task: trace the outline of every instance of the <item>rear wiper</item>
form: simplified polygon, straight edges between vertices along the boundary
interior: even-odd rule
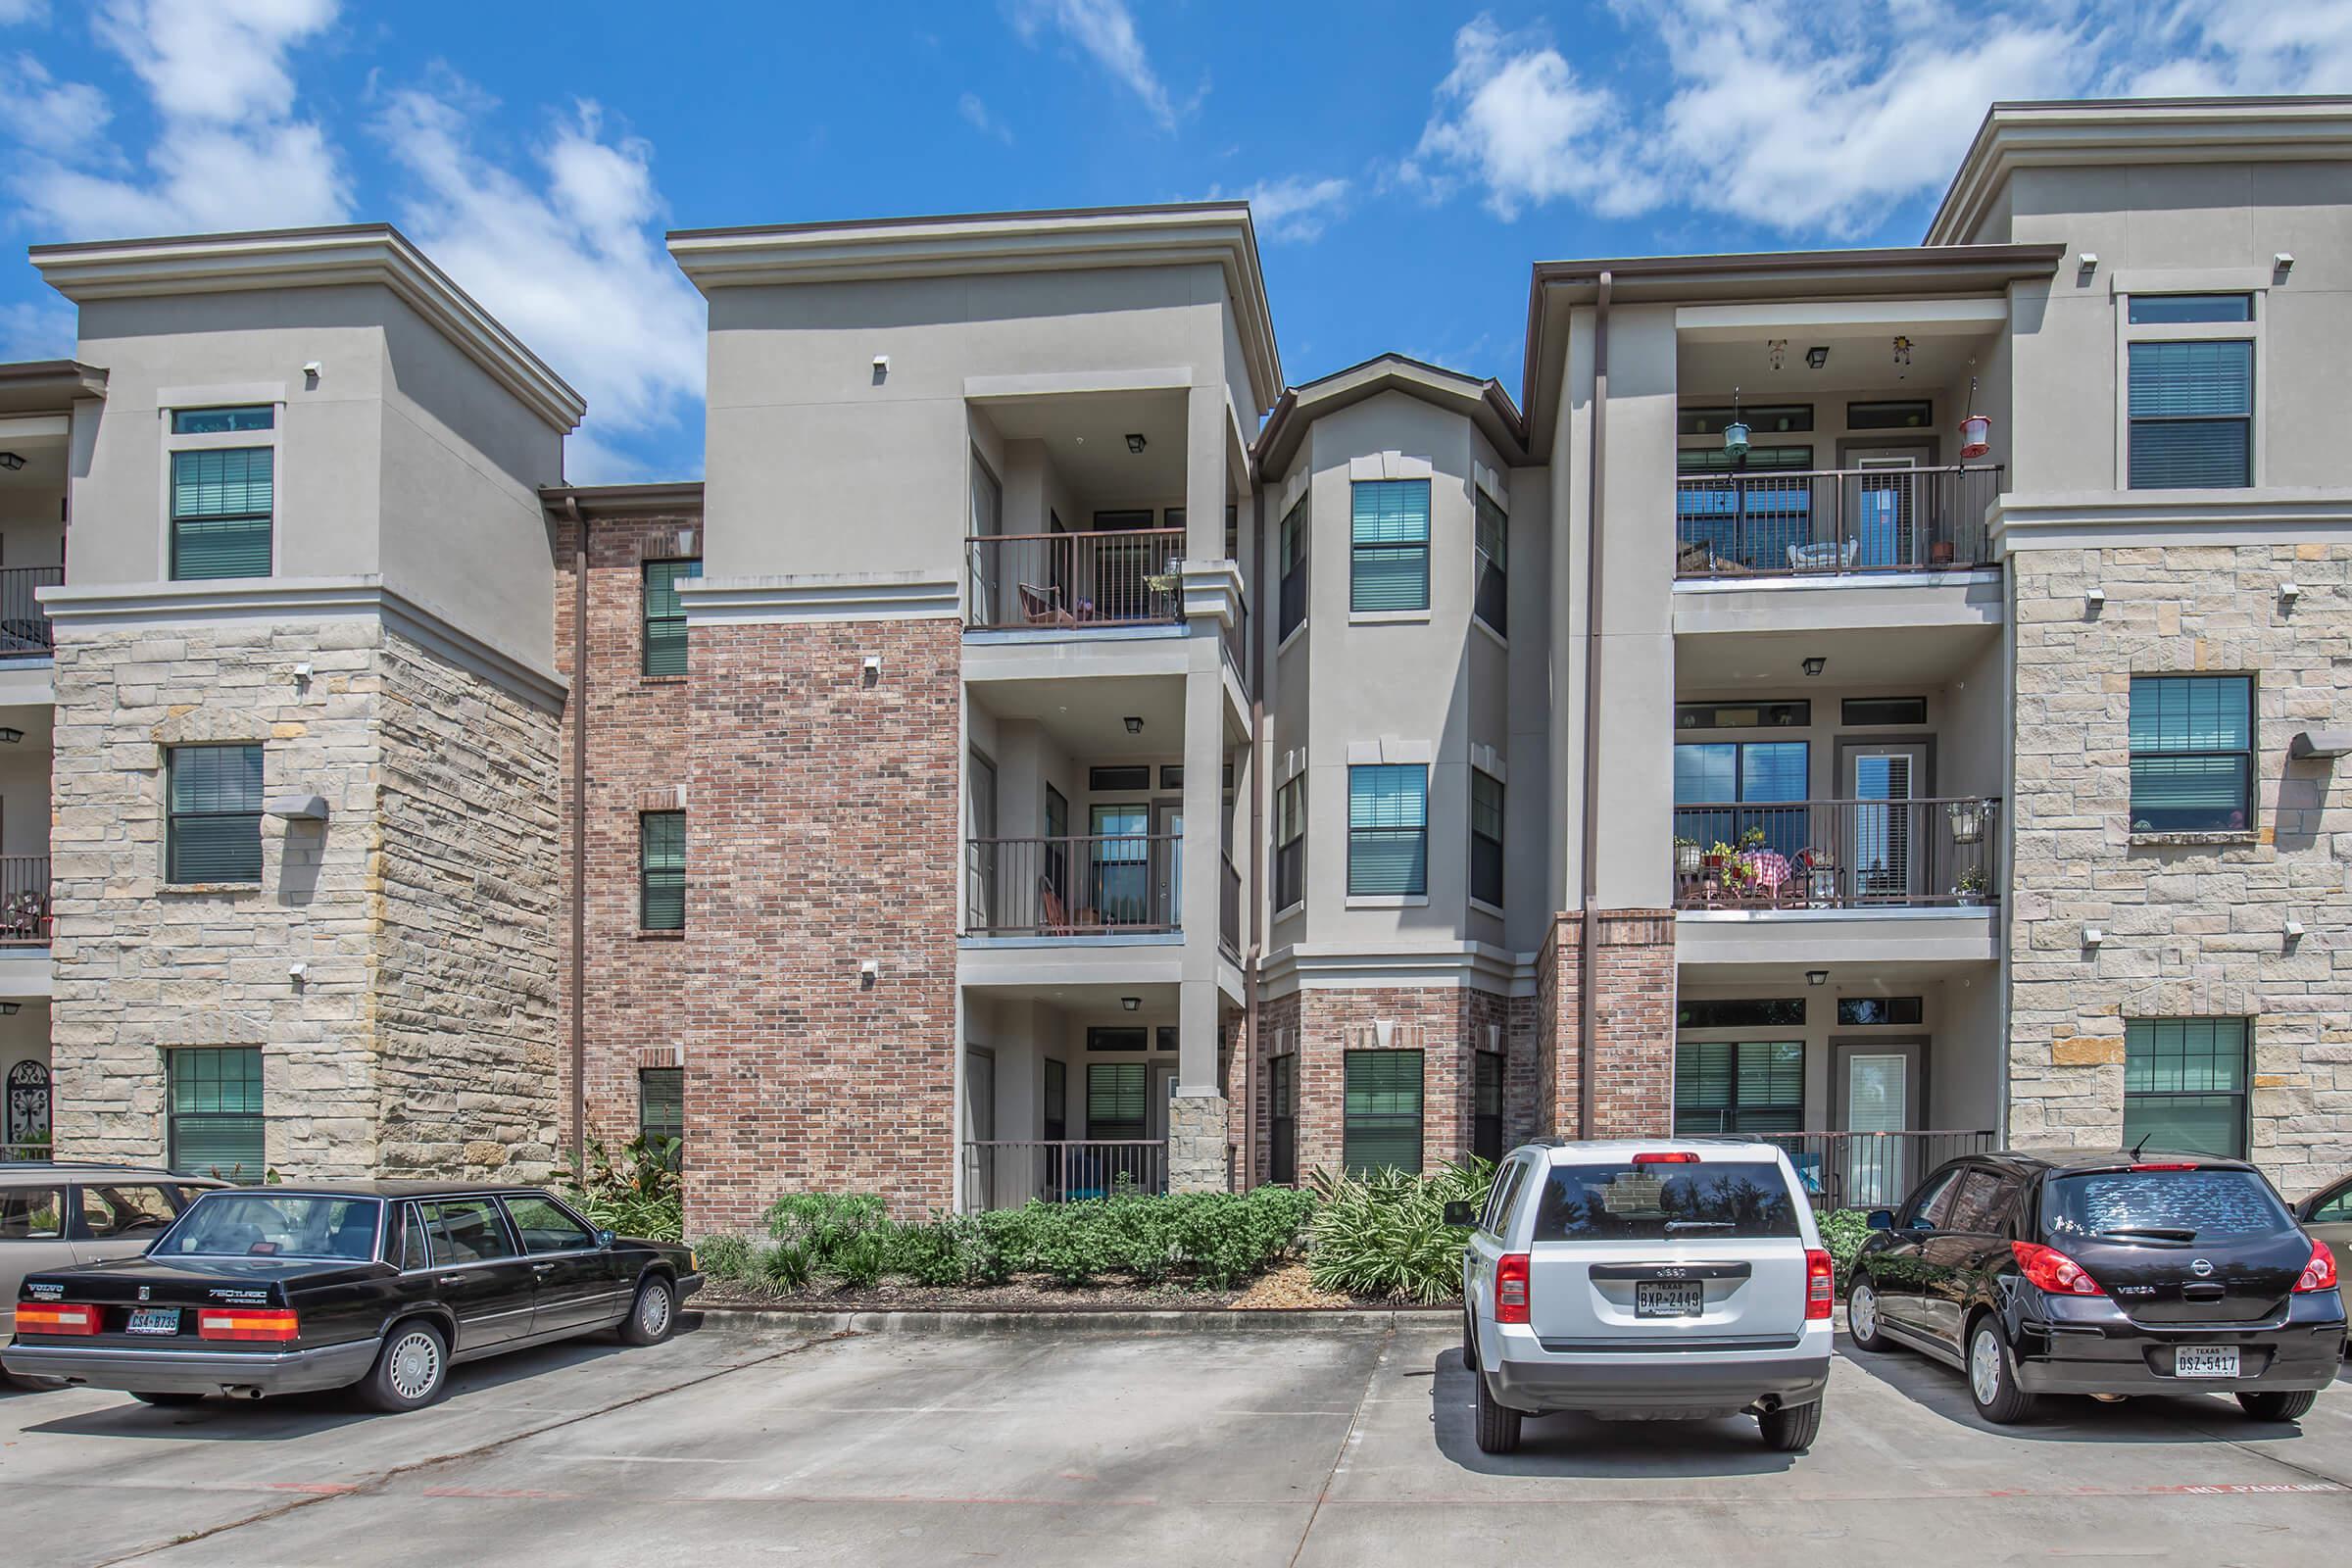
[[[2128,1238],[2175,1242],[2184,1244],[2194,1242],[2200,1232],[2189,1228],[2143,1226],[2139,1227],[2121,1227],[2102,1230],[2094,1233],[2103,1238]]]
[[[1665,1223],[1663,1228],[1669,1232],[1690,1229],[1727,1229],[1734,1228],[1734,1222],[1722,1221],[1670,1220]]]

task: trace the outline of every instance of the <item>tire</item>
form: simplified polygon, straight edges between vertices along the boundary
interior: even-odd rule
[[[1521,1442],[1523,1413],[1503,1406],[1494,1401],[1483,1372],[1477,1378],[1476,1443],[1481,1451],[1490,1454],[1509,1454],[1517,1450]]]
[[[419,1318],[398,1323],[386,1336],[384,1346],[368,1375],[353,1388],[360,1403],[376,1410],[395,1413],[422,1408],[439,1400],[447,1392],[449,1365],[447,1338],[437,1326]]]
[[[1771,1411],[1759,1413],[1758,1420],[1763,1441],[1768,1447],[1779,1452],[1798,1453],[1807,1450],[1819,1434],[1825,1400],[1818,1399],[1806,1404],[1781,1407]]]
[[[1880,1330],[1881,1317],[1873,1281],[1858,1272],[1849,1287],[1847,1299],[1849,1338],[1856,1348],[1875,1353],[1892,1349],[1892,1344]]]
[[[1468,1371],[1477,1372],[1479,1368],[1475,1323],[1469,1310],[1465,1309],[1463,1320],[1462,1356],[1463,1365]]]
[[[2235,1396],[2247,1416],[2257,1420],[2272,1422],[2290,1422],[2299,1420],[2315,1406],[2317,1391],[2285,1392],[2247,1391],[2237,1393]]]
[[[676,1298],[674,1286],[662,1275],[652,1275],[642,1281],[628,1314],[619,1327],[618,1334],[623,1343],[633,1346],[651,1346],[667,1340],[674,1331],[676,1318]]]
[[[194,1405],[203,1401],[205,1396],[196,1393],[182,1392],[129,1391],[133,1398],[148,1404],[161,1407],[174,1407]]]
[[[1992,1425],[2012,1425],[2028,1419],[2035,1406],[2035,1396],[2017,1388],[2014,1359],[1996,1319],[1987,1312],[1971,1322],[1968,1339],[1967,1375],[1971,1396],[1981,1417]]]

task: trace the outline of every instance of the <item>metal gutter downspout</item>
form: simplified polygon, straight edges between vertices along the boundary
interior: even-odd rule
[[[1578,1138],[1593,1137],[1595,1095],[1596,978],[1597,821],[1595,809],[1598,767],[1597,734],[1601,686],[1602,645],[1601,637],[1604,484],[1609,316],[1613,274],[1604,269],[1596,279],[1594,351],[1590,443],[1584,707],[1581,738],[1583,760],[1579,996]]]
[[[1264,614],[1268,531],[1261,488],[1253,511],[1252,584],[1260,596],[1259,614],[1250,641],[1250,927],[1244,973],[1246,1011],[1242,1079],[1244,1097],[1244,1141],[1239,1188],[1247,1193],[1256,1181],[1256,1133],[1255,1067],[1261,1051],[1259,978],[1268,905],[1265,885],[1264,811],[1267,790],[1264,679],[1266,640],[1274,625]]]
[[[572,1158],[575,1176],[585,1181],[585,1025],[584,1021],[586,801],[588,703],[588,556],[585,521],[575,497],[567,496],[564,503],[573,531],[574,550],[572,554],[574,635],[569,700],[572,719],[571,792],[572,796],[572,859],[570,885],[570,924],[571,971],[569,979]]]

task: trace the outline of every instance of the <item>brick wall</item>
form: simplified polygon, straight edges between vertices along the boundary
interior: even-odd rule
[[[1590,1054],[1594,1076],[1592,1137],[1666,1135],[1672,1127],[1676,976],[1674,916],[1670,910],[1601,910],[1594,957],[1595,1036]],[[1557,914],[1539,958],[1535,1107],[1536,1129],[1570,1138],[1579,1132],[1579,1073],[1587,1054],[1580,1040],[1579,968],[1580,914]]]
[[[689,983],[671,1003],[685,1032],[688,1226],[697,1233],[748,1226],[781,1190],[879,1191],[904,1216],[950,1204],[955,1139],[956,916],[959,839],[960,632],[953,619],[692,626],[692,712],[687,754]],[[866,656],[880,656],[880,677],[869,684],[860,668]],[[875,981],[861,984],[859,963],[876,962]]]

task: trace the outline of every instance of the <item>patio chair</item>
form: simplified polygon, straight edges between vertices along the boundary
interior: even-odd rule
[[[1059,893],[1055,891],[1051,877],[1041,874],[1038,880],[1038,894],[1041,911],[1040,929],[1044,935],[1069,935],[1070,928],[1065,907]]]
[[[1027,583],[1019,583],[1017,589],[1024,620],[1031,625],[1061,627],[1076,626],[1077,618],[1059,607],[1054,590]]]
[[[1793,544],[1787,547],[1788,564],[1791,570],[1811,571],[1851,569],[1857,560],[1861,542],[1858,537],[1841,542],[1832,541],[1803,544]]]

